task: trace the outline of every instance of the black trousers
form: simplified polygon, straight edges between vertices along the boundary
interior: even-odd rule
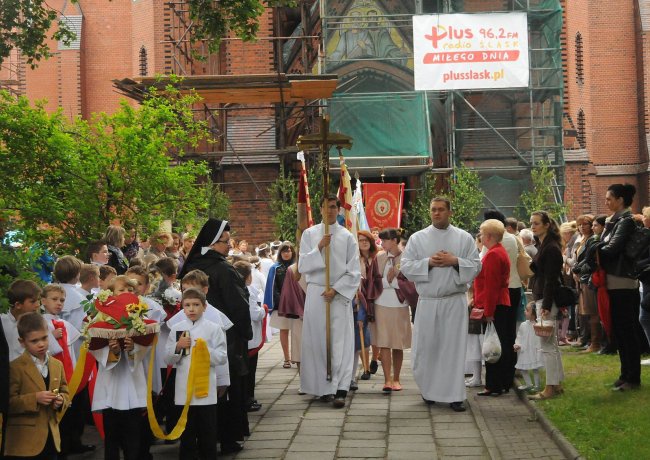
[[[230,379],[231,383],[225,395],[219,399],[217,406],[218,418],[222,423],[218,424],[219,439],[222,445],[221,446],[243,441],[245,436],[249,436],[249,431],[246,400],[246,382],[247,376],[234,375],[231,373]]]
[[[104,460],[120,460],[120,450],[122,450],[124,455],[124,460],[140,460],[141,433],[143,408],[135,408],[137,409],[125,410],[103,409],[103,417],[105,434],[104,447],[105,451],[104,456]]]
[[[510,332],[515,329],[510,323],[514,317],[511,315],[512,307],[507,306],[497,305],[494,315],[494,325],[501,344],[502,353],[500,359],[495,363],[486,363],[486,381],[485,388],[490,391],[498,392],[504,390],[508,390],[512,384],[513,374],[513,356],[514,352],[513,347],[515,339],[515,335]]]
[[[64,455],[81,446],[81,437],[83,434],[88,412],[90,414],[90,405],[87,385],[85,388],[73,397],[70,408],[66,412],[64,416],[61,420],[59,428],[61,437],[61,450]]]
[[[614,289],[609,291],[611,310],[612,331],[618,345],[620,364],[621,362],[620,379],[628,383],[635,384],[639,384],[641,380],[641,369],[640,365],[641,349],[639,341],[639,332],[640,326],[639,319],[640,297],[638,289]]]
[[[162,419],[164,418],[167,431],[168,433],[175,427],[181,412],[175,405],[174,399],[175,395],[175,385],[176,369],[172,368],[168,375],[168,369],[160,369],[161,377],[161,381],[164,385],[162,393],[155,403],[156,416]]]
[[[256,378],[256,372],[258,360],[258,352],[253,356],[249,357],[249,372],[246,378],[246,403],[248,404],[252,403],[255,399],[254,393]]]
[[[180,438],[179,460],[185,460],[189,459],[212,460],[217,459],[217,404],[210,405],[190,406],[188,413],[186,428]],[[182,406],[176,406],[179,410]]]

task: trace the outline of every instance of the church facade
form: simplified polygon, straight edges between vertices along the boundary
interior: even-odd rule
[[[295,167],[296,136],[313,130],[323,110],[331,115],[332,129],[352,136],[356,141],[347,161],[350,169],[367,182],[405,182],[413,198],[424,172],[433,171],[443,176],[461,162],[478,171],[491,203],[514,215],[519,194],[527,188],[530,168],[542,157],[556,165],[558,194],[571,204],[570,218],[585,212],[605,213],[604,194],[609,183],[628,182],[637,185],[636,211],[648,204],[648,71],[646,63],[650,47],[645,36],[650,26],[650,0],[625,0],[616,6],[596,0],[453,0],[339,0],[303,1],[298,7],[267,9],[260,19],[259,41],[250,44],[229,36],[223,41],[220,51],[201,60],[193,59],[186,39],[188,19],[183,16],[183,1],[139,0],[80,0],[76,5],[64,0],[51,4],[79,34],[72,44],[49,43],[56,55],[32,70],[15,54],[0,69],[0,81],[14,93],[48,101],[48,110],[60,107],[68,117],[91,117],[94,112],[114,112],[123,97],[115,88],[112,80],[160,74],[203,75],[302,74],[338,74],[338,89],[328,101],[310,100],[292,104],[260,104],[250,100],[237,104],[214,104],[197,108],[213,120],[221,140],[206,156],[213,170],[213,178],[232,198],[231,220],[238,236],[256,242],[275,238],[267,190],[283,164],[288,171]],[[524,8],[541,31],[531,43],[540,53],[530,91],[517,92],[425,93],[413,91],[413,51],[411,15],[428,13],[510,11]],[[554,26],[558,29],[548,37],[543,32]]]

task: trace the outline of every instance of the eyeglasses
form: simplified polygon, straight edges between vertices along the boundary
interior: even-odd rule
[[[229,240],[218,240],[214,243],[213,244],[221,243],[228,244],[229,244]]]

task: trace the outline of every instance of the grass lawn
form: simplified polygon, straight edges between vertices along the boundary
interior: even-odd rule
[[[581,354],[568,350],[563,350],[563,360],[566,379],[564,383],[565,392],[563,396],[550,400],[536,403],[545,413],[552,422],[586,459],[650,459],[650,366],[642,366],[642,385],[639,390],[623,392],[611,392],[612,384],[618,377],[620,366],[618,356],[603,356],[595,354]]]

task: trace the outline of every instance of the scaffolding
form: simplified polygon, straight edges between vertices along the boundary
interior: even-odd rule
[[[286,154],[295,153],[295,141],[299,135],[309,131],[314,124],[321,105],[319,101],[305,99],[301,101],[283,100],[275,103],[235,102],[225,103],[203,102],[194,108],[196,116],[207,121],[213,138],[211,143],[201,146],[199,150],[185,157],[209,159],[215,172],[227,165],[240,164],[254,183],[246,165],[281,162]],[[224,37],[220,53],[210,53],[205,43],[191,41],[194,24],[189,14],[189,8],[185,0],[173,0],[165,3],[165,73],[183,76],[223,75],[223,50],[240,39],[233,37]],[[280,34],[278,9],[274,10],[274,28],[272,36],[257,36],[259,42],[271,42],[275,61],[276,85],[283,86],[287,78],[285,73],[309,74],[316,61],[319,37],[315,29],[318,18],[317,0],[302,0],[297,7],[299,22],[292,34]]]
[[[17,49],[13,49],[8,56],[2,63],[0,67],[0,90],[4,90],[10,93],[12,96],[17,97],[25,94],[25,65],[21,56]]]
[[[542,161],[548,161],[555,172],[556,180],[554,186],[556,200],[561,201],[565,185],[562,149],[562,114],[563,84],[560,36],[562,24],[562,13],[559,0],[418,0],[414,2],[383,2],[379,0],[324,0],[321,9],[324,45],[323,70],[340,74],[339,92],[369,100],[383,94],[387,102],[384,110],[390,112],[389,100],[413,93],[412,64],[412,14],[460,13],[526,12],[528,17],[530,80],[528,88],[484,90],[426,91],[428,110],[424,113],[403,113],[416,125],[419,117],[425,117],[430,130],[419,135],[431,141],[429,169],[446,174],[462,164],[478,172],[487,198],[485,205],[502,209],[507,214],[512,215],[518,203],[521,193],[530,187],[530,171]],[[349,111],[355,111],[353,104],[359,102],[351,102]],[[395,168],[395,175],[403,174]],[[358,46],[365,41],[370,45]],[[393,138],[399,142],[399,134]],[[348,113],[348,127],[351,119]]]

